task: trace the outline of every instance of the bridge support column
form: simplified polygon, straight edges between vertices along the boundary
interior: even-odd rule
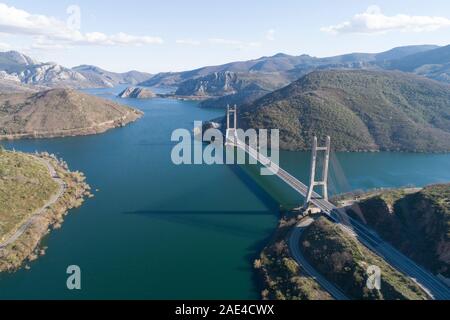
[[[226,140],[225,145],[228,145],[230,141],[233,141],[233,143],[237,143],[237,106],[231,107],[228,104],[227,109],[227,123],[226,136]],[[231,114],[233,117],[233,127],[230,127],[231,121]]]
[[[328,200],[328,182],[329,164],[331,144],[331,138],[327,135],[326,141],[326,145],[323,147],[318,147],[318,142],[317,137],[313,137],[312,147],[311,162],[310,181],[307,195],[305,201],[304,207],[308,206],[313,198],[314,188],[317,186],[323,188],[323,199]],[[320,181],[316,181],[316,173],[317,165],[318,151],[324,151],[324,161],[322,171],[322,176]]]

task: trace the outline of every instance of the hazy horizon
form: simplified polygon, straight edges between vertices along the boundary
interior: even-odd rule
[[[95,65],[88,62],[83,63],[74,65],[64,66],[71,68],[79,67],[84,65],[89,66],[93,66],[98,67],[107,71],[120,73],[132,71],[146,72],[151,74],[176,72],[180,72],[194,70],[206,67],[217,66],[215,65],[201,65],[197,67],[190,69],[183,69],[175,71],[161,71],[154,73],[144,70],[138,69],[120,70],[122,71],[113,70],[105,68],[100,65]],[[256,60],[281,54],[287,54],[283,52],[279,52],[269,56],[261,56],[253,58],[246,60],[239,60],[227,61],[218,65],[221,65],[235,62]],[[351,52],[343,53],[337,56],[351,54],[375,54],[387,51],[394,49],[399,47],[394,47],[384,51],[374,52]],[[290,55],[291,56],[296,56],[307,55],[316,58],[328,58],[334,56],[317,56],[311,55],[307,53],[298,53],[300,54]],[[18,50],[10,49],[12,50],[0,50],[0,52],[4,53],[14,51],[24,54],[26,54]],[[55,63],[60,64],[58,61],[37,61],[43,63]],[[437,46],[442,47],[442,45],[432,44],[422,44],[425,46]],[[406,47],[409,45],[401,46],[402,47]],[[409,46],[415,46],[414,44]],[[32,55],[30,58],[34,58]]]
[[[450,4],[435,0],[424,3],[416,0],[408,2],[408,6],[383,0],[374,2],[364,0],[357,3],[331,3],[322,0],[312,3],[301,3],[297,1],[272,2],[248,1],[244,3],[233,0],[223,3],[212,3],[202,0],[191,3],[174,0],[161,3],[133,0],[125,6],[113,6],[106,2],[81,0],[77,2],[44,0],[37,3],[24,0],[0,1],[0,51],[14,50],[22,52],[41,62],[51,61],[69,67],[85,64],[98,66],[106,70],[118,72],[137,70],[151,73],[180,71],[237,61],[251,60],[280,53],[295,55],[306,54],[317,57],[327,57],[350,53],[378,53],[400,46],[430,44],[447,45],[450,21]]]

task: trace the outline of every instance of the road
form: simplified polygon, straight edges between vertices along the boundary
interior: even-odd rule
[[[338,208],[328,201],[321,198],[319,194],[314,192],[313,195],[312,203],[324,212],[327,216],[341,227],[347,233],[355,237],[364,245],[377,255],[381,257],[393,267],[406,275],[412,279],[428,293],[433,299],[442,300],[450,300],[450,288],[435,276],[414,262],[382,239],[371,229],[352,218],[343,210]],[[254,149],[245,144],[241,140],[234,141],[230,139],[226,142],[230,145],[235,146],[246,152],[298,192],[302,197],[306,196],[308,190],[307,186],[266,157],[262,155]]]
[[[299,245],[301,236],[304,231],[310,224],[314,222],[314,218],[306,218],[299,223],[293,230],[290,236],[289,241],[289,245],[290,251],[293,257],[305,273],[309,275],[313,279],[328,292],[331,296],[337,300],[349,300],[342,291],[335,286],[327,280],[308,263],[307,259],[303,255]]]
[[[36,156],[32,156],[46,166],[52,179],[57,183],[59,187],[57,192],[53,194],[49,200],[40,208],[35,211],[11,236],[0,244],[0,249],[1,249],[15,242],[28,228],[35,220],[39,216],[45,212],[47,208],[51,206],[57,202],[60,197],[64,194],[66,187],[65,183],[62,179],[58,177],[56,171],[49,161],[42,158]]]

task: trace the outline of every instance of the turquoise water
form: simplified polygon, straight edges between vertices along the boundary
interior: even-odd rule
[[[95,193],[95,198],[87,200],[81,208],[70,211],[61,229],[52,232],[43,242],[48,248],[46,255],[30,264],[31,270],[21,270],[13,274],[0,275],[0,299],[23,298],[57,299],[98,298],[177,299],[246,299],[259,298],[259,291],[252,268],[252,262],[277,225],[279,205],[295,205],[302,201],[275,177],[260,177],[255,166],[174,166],[169,158],[173,144],[169,139],[173,130],[181,127],[191,129],[195,120],[207,120],[222,115],[222,111],[200,109],[196,103],[164,99],[138,100],[120,100],[145,111],[144,118],[128,126],[93,136],[39,140],[27,140],[3,143],[6,148],[27,151],[48,151],[64,158],[72,169],[84,171]],[[333,155],[332,176],[332,190],[336,192],[367,188],[425,184],[450,181],[450,155],[429,155],[388,153],[358,154],[346,153]],[[282,166],[304,180],[308,175],[309,155],[305,153],[283,152],[281,156]],[[73,264],[81,266],[82,291],[70,291],[66,289],[66,267]],[[90,91],[107,98],[115,99],[111,92],[118,93],[120,88]]]

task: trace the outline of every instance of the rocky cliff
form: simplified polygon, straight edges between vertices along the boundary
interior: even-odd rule
[[[155,92],[154,94],[151,90],[144,88],[132,87],[128,87],[119,94],[118,97],[123,98],[128,98],[145,99],[152,98],[156,97]]]
[[[0,66],[1,78],[17,82],[22,84],[44,86],[55,88],[80,88],[111,87],[120,84],[135,84],[151,77],[151,74],[134,71],[123,73],[118,73],[110,72],[94,66],[88,66],[84,65],[71,69],[52,62],[41,63],[17,51],[9,51],[7,52],[0,52]]]

